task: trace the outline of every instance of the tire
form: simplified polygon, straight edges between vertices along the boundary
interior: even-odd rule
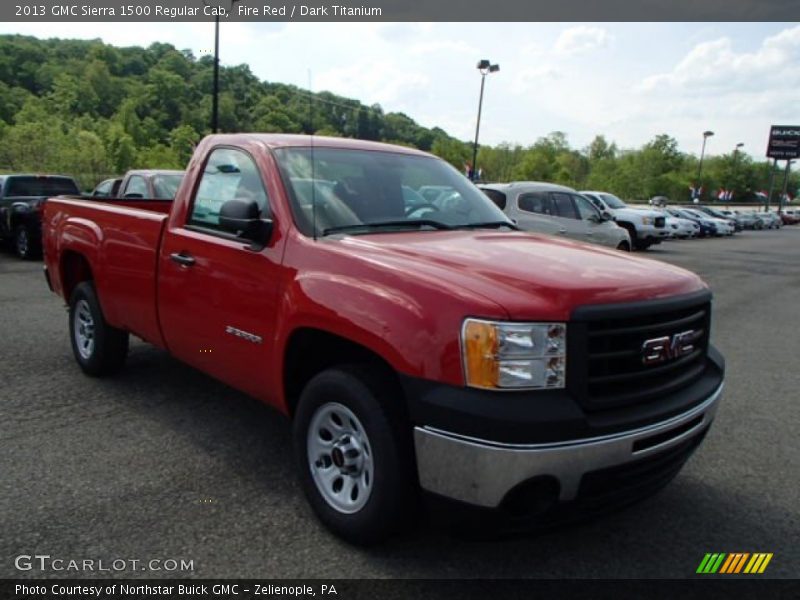
[[[646,250],[652,245],[651,242],[643,240],[636,240],[634,243],[634,248],[637,250],[642,251]]]
[[[630,244],[626,241],[623,240],[617,245],[616,249],[619,250],[623,251],[630,252],[631,250]]]
[[[39,253],[33,233],[27,226],[20,224],[14,229],[13,244],[13,249],[18,258],[25,260],[31,260],[38,257]]]
[[[88,375],[98,377],[116,372],[123,366],[128,352],[129,336],[127,332],[110,326],[105,320],[92,282],[87,281],[78,284],[71,295],[69,307],[69,331],[73,354],[81,369]]]
[[[648,244],[641,248],[640,247],[643,242],[638,239],[637,234],[635,227],[632,224],[625,222],[617,224],[622,227],[628,231],[631,242],[633,248],[640,249],[645,249],[650,245]]]
[[[418,500],[411,427],[403,413],[400,395],[371,369],[358,365],[328,369],[316,375],[305,387],[300,397],[293,423],[293,440],[301,484],[310,504],[318,517],[333,533],[353,544],[366,545],[381,541],[400,529],[412,516]]]

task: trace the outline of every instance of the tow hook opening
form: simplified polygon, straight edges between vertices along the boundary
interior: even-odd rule
[[[544,475],[527,479],[510,490],[503,499],[500,505],[502,511],[513,517],[529,517],[544,514],[554,507],[558,502],[560,487],[558,480],[552,476]]]

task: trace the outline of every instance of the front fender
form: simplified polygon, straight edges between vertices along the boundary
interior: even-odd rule
[[[430,359],[431,349],[441,346],[443,341],[438,334],[436,319],[425,311],[419,301],[403,290],[383,287],[356,277],[313,270],[298,276],[284,293],[277,321],[280,325],[277,334],[278,347],[284,348],[293,332],[302,328],[313,328],[333,334],[363,346],[381,357],[398,372],[425,378],[441,376],[442,365]]]

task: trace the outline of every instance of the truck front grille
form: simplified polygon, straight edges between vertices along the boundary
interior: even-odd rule
[[[571,390],[586,409],[598,409],[652,401],[692,384],[702,376],[706,368],[710,325],[710,294],[705,292],[674,300],[578,309],[573,316],[575,322],[570,324],[568,383]]]
[[[661,216],[659,216],[655,218],[655,222],[654,223],[656,228],[664,228],[666,222],[665,217]]]

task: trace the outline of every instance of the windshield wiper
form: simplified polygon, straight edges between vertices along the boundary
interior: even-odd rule
[[[489,221],[485,222],[469,223],[467,224],[459,225],[458,228],[498,228],[504,226],[514,230],[519,230],[519,228],[514,224],[508,221]]]
[[[416,219],[414,220],[398,220],[356,224],[332,227],[324,229],[322,233],[323,236],[339,232],[362,232],[367,233],[371,230],[376,229],[393,229],[429,227],[439,230],[450,230],[454,227],[438,221],[422,219]]]

